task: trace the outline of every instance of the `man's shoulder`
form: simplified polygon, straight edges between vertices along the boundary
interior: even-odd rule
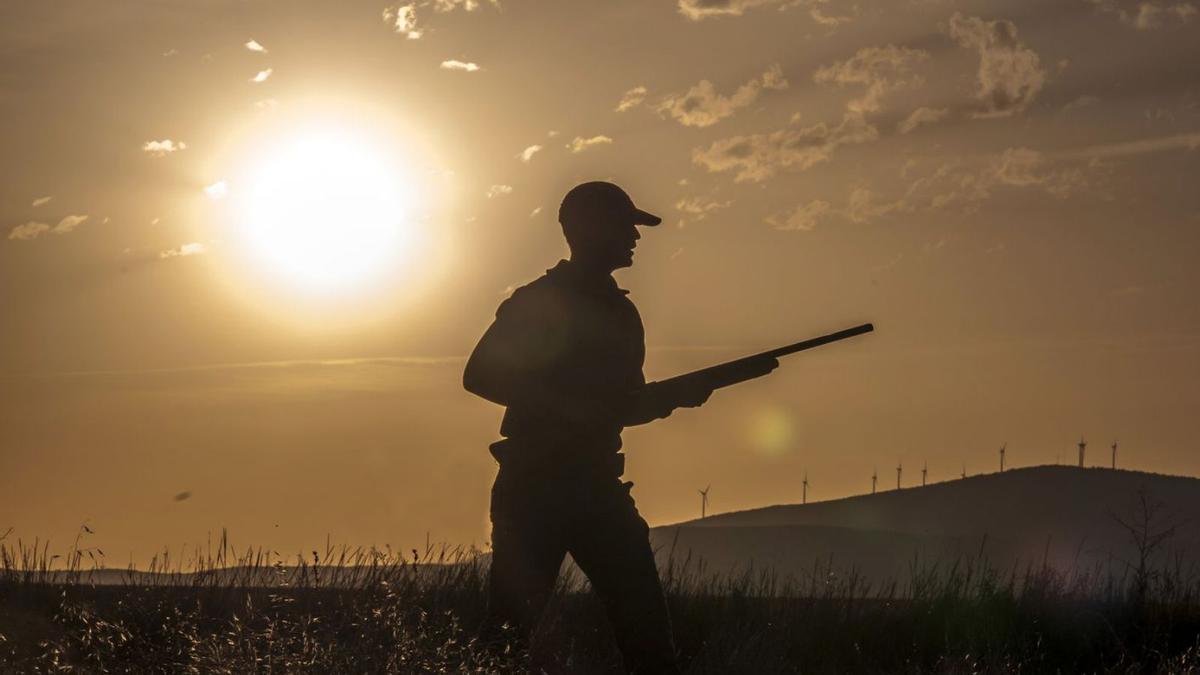
[[[552,275],[547,272],[535,279],[514,289],[507,298],[500,305],[497,311],[497,315],[508,313],[540,313],[558,308],[567,303],[567,289],[561,284],[556,282]]]

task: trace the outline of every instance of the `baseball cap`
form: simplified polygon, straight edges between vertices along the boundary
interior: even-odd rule
[[[627,193],[614,183],[601,181],[592,181],[575,186],[564,197],[559,210],[559,222],[565,224],[569,222],[582,222],[609,219],[641,225],[654,226],[661,224],[661,218],[636,207]]]

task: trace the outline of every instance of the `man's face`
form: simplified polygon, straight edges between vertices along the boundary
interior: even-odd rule
[[[612,270],[631,266],[633,262],[633,253],[640,236],[637,226],[630,222],[610,222],[584,227],[579,240],[573,248],[573,255],[584,256],[597,266]]]

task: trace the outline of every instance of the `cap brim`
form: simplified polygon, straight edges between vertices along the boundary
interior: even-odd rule
[[[635,208],[633,212],[633,223],[637,225],[652,226],[657,226],[662,222],[662,218],[641,210]]]

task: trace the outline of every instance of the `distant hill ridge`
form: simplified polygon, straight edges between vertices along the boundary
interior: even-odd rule
[[[1200,551],[1200,528],[1192,514],[1200,514],[1200,479],[1135,471],[1050,465],[1023,468],[821,502],[782,505],[725,513],[654,529],[655,544],[683,546],[719,566],[754,560],[786,567],[810,563],[816,555],[831,555],[853,563],[881,567],[886,558],[910,559],[916,551],[935,557],[966,554],[983,546],[999,562],[1040,559],[1059,565],[1083,564],[1130,555],[1130,536],[1117,520],[1139,517],[1139,493],[1158,506],[1157,524],[1173,523],[1178,527],[1169,544],[1172,550],[1188,552],[1194,560]]]

